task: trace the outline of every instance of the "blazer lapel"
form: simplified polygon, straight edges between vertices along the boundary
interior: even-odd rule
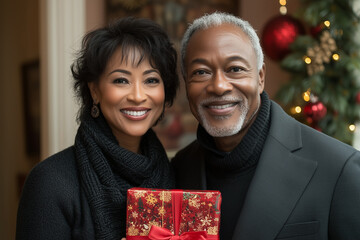
[[[248,191],[246,199],[234,233],[233,240],[254,239],[275,239],[282,228],[312,177],[317,167],[317,163],[308,159],[301,158],[293,153],[302,147],[300,125],[286,114],[282,110],[278,105],[272,102],[271,113],[271,127],[253,179]]]

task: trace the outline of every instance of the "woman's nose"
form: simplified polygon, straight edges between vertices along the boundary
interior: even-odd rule
[[[137,83],[133,85],[131,91],[128,96],[128,100],[131,101],[138,103],[142,102],[146,100],[146,95],[143,86],[139,83]]]

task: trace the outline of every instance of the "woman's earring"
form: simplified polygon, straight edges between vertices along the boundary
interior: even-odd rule
[[[91,115],[93,118],[97,118],[99,115],[100,111],[98,105],[94,102],[92,107],[91,110]]]

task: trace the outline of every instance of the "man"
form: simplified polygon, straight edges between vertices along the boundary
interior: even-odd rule
[[[360,239],[360,153],[351,147],[306,126],[289,117],[276,103],[270,100],[264,91],[265,77],[265,67],[258,37],[249,23],[231,15],[220,13],[214,13],[195,20],[185,33],[182,45],[182,71],[185,80],[190,109],[199,122],[197,140],[178,153],[172,161],[176,174],[178,188],[191,189],[216,189],[221,191],[223,199],[220,232],[220,240],[236,239],[242,240],[267,239]]]

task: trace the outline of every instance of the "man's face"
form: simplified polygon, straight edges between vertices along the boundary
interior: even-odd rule
[[[257,59],[251,43],[247,35],[238,27],[228,24],[213,27],[195,32],[188,44],[186,51],[186,56],[184,64],[185,68],[185,73],[186,87],[190,108],[194,116],[207,131],[211,135],[215,137],[222,137],[235,135],[252,123],[260,105],[260,95],[264,88],[264,82],[265,72],[263,67],[259,72],[257,69]]]

